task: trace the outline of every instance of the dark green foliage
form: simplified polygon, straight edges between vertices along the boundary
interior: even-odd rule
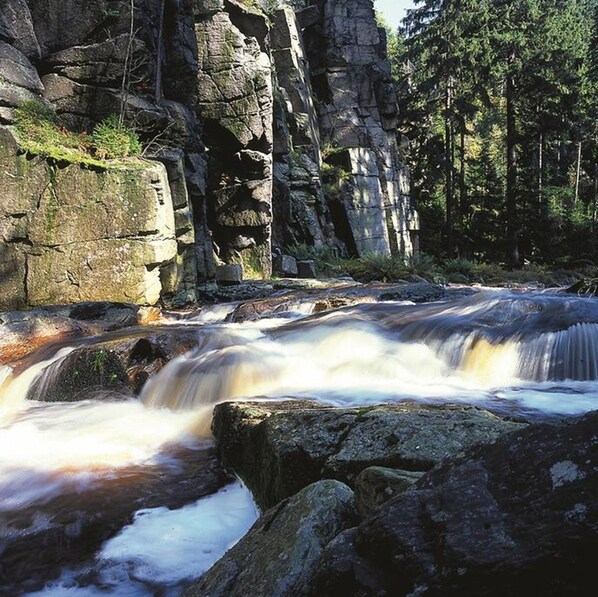
[[[432,258],[424,254],[408,259],[401,255],[388,256],[375,253],[371,253],[342,263],[342,267],[357,280],[367,282],[371,281],[394,282],[408,278],[415,275],[431,280],[436,279],[439,273]]]
[[[404,27],[391,41],[391,56],[403,111],[401,129],[412,141],[409,157],[417,203],[422,215],[422,246],[427,252],[450,258],[458,256],[473,260],[508,261],[512,266],[528,261],[565,264],[582,258],[597,262],[598,140],[598,4],[597,0],[418,0]]]

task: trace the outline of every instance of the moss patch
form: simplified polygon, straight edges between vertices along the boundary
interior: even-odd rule
[[[85,132],[78,133],[64,128],[57,123],[55,114],[48,106],[36,100],[26,100],[15,111],[16,122],[15,131],[19,146],[27,153],[40,156],[58,163],[62,162],[78,164],[83,166],[104,169],[126,167],[144,166],[144,162],[140,159],[141,146],[135,133],[120,123],[113,115],[98,125],[92,135]]]

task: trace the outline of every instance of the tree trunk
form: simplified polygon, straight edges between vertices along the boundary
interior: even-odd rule
[[[506,81],[506,90],[507,152],[506,197],[507,253],[507,261],[512,266],[516,266],[520,265],[519,245],[518,240],[517,205],[517,179],[518,175],[517,170],[517,136],[515,112],[515,97],[514,80],[512,74],[508,74]]]
[[[460,207],[459,212],[459,217],[461,226],[464,226],[465,218],[467,211],[467,199],[466,176],[466,150],[465,146],[466,136],[466,125],[465,118],[461,118],[460,143],[460,159],[459,182],[460,189],[459,194]]]
[[[452,84],[449,76],[446,87],[445,100],[445,192],[446,214],[446,248],[449,256],[453,257],[454,241],[454,179],[453,175],[454,171],[453,158],[454,154],[453,149],[453,128],[451,110],[452,112]]]
[[[594,169],[594,200],[592,220],[592,231],[594,232],[596,228],[596,224],[598,213],[598,163],[596,161]]]
[[[119,123],[124,125],[126,108],[129,92],[130,91],[132,63],[132,51],[135,32],[134,26],[135,24],[135,0],[130,0],[129,7],[129,33],[122,79],[121,84],[121,92],[119,118]]]
[[[545,138],[544,133],[542,130],[539,137],[538,154],[538,207],[539,209],[543,202],[544,164],[544,148]]]
[[[160,8],[159,23],[157,46],[156,66],[155,89],[155,100],[158,105],[162,104],[163,94],[162,73],[163,51],[163,40],[164,20],[165,6],[166,0],[161,0]]]
[[[582,147],[582,143],[581,140],[578,144],[577,160],[576,169],[575,191],[574,198],[574,204],[577,205],[579,198],[579,192],[581,169]]]

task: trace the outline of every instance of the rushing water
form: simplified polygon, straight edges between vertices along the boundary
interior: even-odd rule
[[[17,370],[0,369],[0,594],[86,595],[174,595],[211,565],[255,520],[257,513],[246,489],[228,479],[217,463],[208,431],[213,404],[242,397],[311,397],[336,405],[358,405],[405,400],[464,402],[531,419],[579,413],[598,408],[598,300],[545,294],[488,292],[452,303],[418,305],[390,302],[359,305],[311,316],[313,304],[304,301],[250,324],[225,323],[236,305],[220,306],[171,322],[196,334],[195,348],[171,361],[147,382],[139,397],[93,394],[83,401],[46,403],[38,400],[55,379],[68,355],[79,346],[111,339],[116,335],[46,348]],[[167,333],[175,333],[175,327],[164,326]]]

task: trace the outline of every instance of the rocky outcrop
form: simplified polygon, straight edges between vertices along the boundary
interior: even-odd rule
[[[238,0],[226,0],[222,6],[225,10],[215,11],[213,3],[199,3],[196,9],[196,33],[199,52],[198,91],[198,111],[204,123],[205,140],[210,149],[210,162],[208,218],[221,259],[228,263],[241,263],[247,276],[269,275],[271,271],[270,227],[272,222],[272,95],[270,58],[266,52],[268,27],[265,15],[259,9]]]
[[[174,212],[166,171],[161,164],[138,164],[97,173],[74,165],[59,167],[40,159],[29,160],[23,155],[17,155],[17,144],[8,130],[0,130],[0,184],[5,195],[0,210],[0,232],[3,251],[0,305],[5,308],[83,302],[89,300],[115,300],[134,303],[153,304],[159,299],[162,289],[159,268],[175,259],[177,247]]]
[[[150,156],[164,165],[168,176],[158,184],[170,192],[176,241],[176,250],[150,257],[156,243],[147,238],[135,256],[115,243],[98,251],[134,271],[145,265],[160,273],[160,288],[153,279],[151,291],[141,290],[139,275],[134,275],[125,294],[122,279],[102,293],[74,292],[58,279],[68,270],[80,283],[83,255],[77,238],[59,245],[66,265],[56,265],[54,252],[40,256],[40,267],[31,269],[31,285],[46,286],[47,277],[34,281],[42,268],[50,268],[62,289],[53,296],[39,290],[24,298],[12,276],[4,284],[6,305],[33,305],[50,301],[102,300],[163,301],[177,305],[195,301],[199,282],[214,278],[218,264],[241,264],[245,278],[267,278],[272,272],[272,250],[295,244],[330,247],[339,255],[358,255],[367,252],[412,252],[408,223],[408,176],[400,162],[394,127],[397,108],[382,33],[377,29],[372,4],[355,0],[317,1],[304,11],[300,0],[266,14],[268,3],[239,0],[94,0],[74,5],[63,0],[4,0],[0,22],[0,126],[15,123],[14,109],[25,100],[42,99],[55,110],[60,125],[76,131],[89,131],[101,120],[116,113],[138,132]],[[9,239],[2,243],[7,268],[20,259]],[[106,174],[83,172],[80,176],[87,186],[95,175],[101,187]],[[90,278],[89,288],[99,288],[98,278]],[[2,152],[15,150],[10,140]],[[96,273],[109,266],[96,263]],[[69,221],[80,221],[69,212]]]
[[[322,481],[304,489],[296,495],[264,513],[245,537],[205,574],[198,584],[183,593],[183,597],[244,597],[251,595],[290,597],[304,594],[306,584],[310,579],[326,545],[343,530],[354,523],[356,517],[353,501],[353,492],[345,485],[336,481]]]
[[[496,444],[474,450],[462,458],[448,462],[423,477],[415,487],[385,504],[357,528],[343,534],[330,544],[321,561],[319,570],[312,582],[309,594],[321,597],[348,595],[494,596],[539,594],[553,596],[593,594],[593,555],[598,547],[598,442],[596,435],[598,411],[559,426],[535,425],[499,440]]]
[[[333,478],[353,485],[355,478],[362,470],[375,465],[413,471],[427,471],[444,459],[458,454],[469,447],[493,442],[502,435],[521,428],[522,424],[504,420],[482,409],[452,405],[436,407],[410,403],[362,408],[331,408],[314,401],[290,401],[286,402],[247,403],[231,402],[216,406],[212,428],[223,465],[246,482],[260,507],[269,507],[321,478]]]
[[[321,160],[320,135],[309,67],[299,24],[294,10],[288,5],[275,12],[271,37],[273,62],[276,70],[275,118],[274,171],[274,243],[281,247],[297,244],[307,244],[319,247],[335,238],[321,178]]]
[[[377,27],[372,3],[359,0],[319,0],[310,3],[310,14],[304,36],[318,111],[320,134],[326,168],[323,179],[325,183],[336,234],[353,254],[402,252],[406,255],[412,254],[414,230],[409,230],[409,223],[417,220],[409,215],[412,210],[409,197],[409,173],[401,163],[396,131],[397,101],[390,73],[390,67],[386,54],[386,42],[384,30]]]

